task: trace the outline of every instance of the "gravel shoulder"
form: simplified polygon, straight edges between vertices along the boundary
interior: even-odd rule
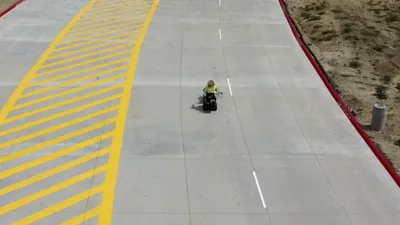
[[[288,6],[290,14],[303,35],[307,44],[316,56],[327,73],[333,84],[347,105],[351,107],[359,122],[364,126],[366,131],[386,155],[396,169],[400,174],[400,0],[285,0]],[[377,132],[370,129],[371,113],[374,103],[382,100],[388,108],[387,126],[385,130]]]

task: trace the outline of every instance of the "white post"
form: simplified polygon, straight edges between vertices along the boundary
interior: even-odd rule
[[[373,107],[372,115],[371,128],[376,131],[380,131],[384,129],[386,121],[386,106],[382,103],[384,102],[382,102],[374,104],[374,109]]]

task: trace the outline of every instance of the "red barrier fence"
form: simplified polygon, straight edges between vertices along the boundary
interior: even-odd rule
[[[21,0],[17,1],[17,2],[13,4],[5,10],[1,12],[0,13],[0,18],[7,14],[9,12],[20,4],[24,1],[26,0]]]

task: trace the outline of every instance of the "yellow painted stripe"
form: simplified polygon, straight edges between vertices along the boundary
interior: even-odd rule
[[[57,69],[52,70],[44,72],[44,73],[37,74],[38,78],[40,76],[50,75],[56,73],[54,72],[59,72],[67,70],[81,66],[89,64],[103,60],[126,54],[130,51],[123,51],[121,52],[120,52],[105,56],[101,57],[99,57],[89,60],[74,64],[70,66],[64,67]]]
[[[86,35],[79,37],[71,37],[71,38],[67,36],[62,40],[66,40],[59,44],[61,45],[70,44],[74,42],[79,41],[97,38],[101,38],[102,36],[106,36],[107,38],[111,37],[108,35],[120,33],[122,32],[127,33],[132,33],[127,31],[130,31],[128,30],[137,31],[135,28],[139,27],[137,26],[129,26],[129,27],[113,29],[108,29],[108,32],[100,32],[102,33],[92,32],[88,34],[94,34],[92,35]],[[121,22],[125,22],[125,20],[121,20]]]
[[[82,215],[77,216],[70,220],[62,223],[61,225],[81,225],[83,222],[92,218],[99,215],[100,211],[100,207],[96,207],[86,212],[81,214]]]
[[[43,123],[69,115],[75,113],[85,110],[92,107],[106,103],[113,100],[121,98],[121,94],[117,94],[112,96],[92,102],[88,104],[73,108],[47,117],[27,123],[24,124],[4,131],[0,131],[0,136],[8,135],[8,134],[24,130]]]
[[[19,199],[1,207],[0,208],[0,216],[28,204],[52,194],[62,190],[68,188],[68,187],[81,182],[98,174],[106,171],[107,167],[108,166],[103,166],[96,168],[80,174],[50,187],[42,190],[33,194]]]
[[[95,4],[94,6],[85,13],[85,15],[89,15],[94,14],[105,12],[120,10],[122,8],[120,7],[118,6],[120,5],[113,5],[117,7],[113,7],[111,6],[106,8],[102,8],[94,7],[97,5]]]
[[[51,169],[39,174],[37,174],[34,176],[16,183],[8,186],[4,188],[0,189],[0,196],[7,194],[25,187],[34,183],[38,182],[47,178],[55,175],[62,172],[73,168],[94,159],[98,157],[100,157],[110,152],[110,148],[107,148],[100,150],[97,152],[90,153],[84,156],[77,159],[71,161],[62,165]]]
[[[111,34],[123,33],[124,34],[134,34],[138,32],[138,30],[133,30],[133,28],[131,27],[125,27],[127,28],[123,28],[114,30],[110,30],[107,32],[103,32],[92,35],[80,37],[78,38],[64,39],[66,40],[60,43],[62,45],[69,44],[80,41],[85,40],[101,37],[105,36],[106,37],[108,38],[108,35]],[[129,31],[131,32],[126,32]]]
[[[58,47],[57,49],[53,50],[53,53],[79,47],[82,46],[87,46],[90,44],[92,44],[98,42],[105,42],[120,43],[126,43],[126,39],[131,39],[130,42],[134,41],[132,39],[136,36],[130,36],[122,38],[121,39],[121,34],[116,34],[118,35],[109,36],[106,38],[101,38],[103,39],[97,38],[98,39],[89,40],[86,42],[76,44],[72,45],[68,45],[64,47]],[[118,38],[118,40],[113,40],[113,38]],[[125,32],[123,36],[125,36],[128,34],[126,33]],[[132,35],[134,34],[130,34],[128,35]]]
[[[105,10],[112,9],[117,12],[120,10],[127,8],[133,9],[137,7],[141,7],[145,5],[142,3],[138,3],[140,4],[135,3],[135,5],[125,5],[125,3],[122,7],[122,4],[118,3],[117,4],[111,5],[109,5],[106,7],[101,6],[97,4],[95,4],[87,14],[85,12],[85,15],[96,15],[95,11],[96,12],[100,13],[104,12],[108,12],[107,11]],[[84,17],[82,17],[83,22],[84,21]],[[104,21],[103,19],[102,21]]]
[[[132,16],[121,14],[123,15],[107,16],[108,19],[118,20],[116,21],[134,20],[144,20],[146,18],[146,14]],[[94,22],[96,22],[102,19],[104,17],[97,17],[91,16],[93,17],[86,17],[87,23],[90,24]],[[141,12],[143,11],[138,11]]]
[[[140,6],[137,6],[133,8],[129,7],[125,8],[121,8],[117,10],[107,11],[102,11],[104,12],[97,11],[97,13],[85,13],[85,15],[80,19],[84,21],[87,17],[88,18],[99,16],[96,18],[102,18],[107,17],[108,19],[110,15],[123,15],[127,14],[132,15],[132,11],[135,10],[148,10],[149,8],[149,6],[141,6],[141,9]]]
[[[113,48],[108,48],[93,52],[85,54],[79,56],[71,57],[68,59],[63,60],[59,60],[59,61],[43,65],[42,68],[43,69],[58,65],[73,61],[74,61],[87,58],[91,56],[99,55],[100,54],[113,51],[120,49],[127,48],[125,47],[130,47],[134,44],[130,43],[127,43],[129,44],[124,44],[117,46],[111,47]]]
[[[47,58],[51,53],[61,38],[63,38],[68,31],[85,12],[87,10],[92,7],[92,5],[96,2],[94,1],[89,2],[80,13],[78,13],[76,17],[72,19],[72,20],[59,34],[38,61],[28,73],[21,82],[11,96],[0,112],[0,124],[1,124],[3,120],[4,120],[12,109],[15,103],[25,88],[29,83],[35,75],[38,70],[39,70],[41,65],[47,60]]]
[[[128,68],[125,64],[124,66],[117,67],[97,73],[96,73],[81,77],[71,80],[59,83],[59,84],[46,87],[47,88],[42,88],[35,91],[32,91],[22,95],[21,98],[26,98],[31,97],[38,94],[42,94],[50,91],[59,89],[63,87],[67,87],[76,83],[82,82],[88,80],[98,78],[108,75],[112,74],[110,73],[118,72],[121,70]]]
[[[104,189],[103,185],[100,185],[93,188],[83,192],[73,197],[53,205],[39,212],[32,214],[29,216],[21,220],[15,222],[9,225],[25,225],[30,224],[43,219],[62,210],[88,198],[98,194],[99,193]]]
[[[97,9],[95,10],[102,9],[106,9],[110,7],[116,6],[117,5],[121,5],[121,1],[111,1],[105,2],[95,1],[97,2],[93,5],[92,9]],[[137,6],[137,3],[133,1],[132,2],[124,1],[123,4],[124,5],[127,7],[133,7]],[[143,5],[148,4],[150,4],[146,1],[143,1],[142,3]]]
[[[101,5],[107,5],[107,7],[110,5],[120,4],[122,3],[124,5],[129,6],[135,2],[137,2],[137,0],[133,0],[129,1],[125,0],[121,1],[122,0],[100,0],[96,1],[96,2],[94,6]],[[149,0],[143,0],[141,2],[145,3]]]
[[[131,13],[114,14],[106,16],[98,16],[98,17],[94,15],[86,17],[84,17],[80,20],[83,21],[79,24],[84,24],[101,21],[106,17],[108,21],[109,20],[121,21],[138,19],[142,20],[146,19],[141,17],[146,17],[147,13],[143,13],[144,12],[142,11],[147,11],[149,10],[141,10],[134,13],[132,13],[133,9],[131,9]],[[138,13],[142,13],[142,14],[140,14]]]
[[[125,22],[126,21],[103,21],[105,22],[97,23],[96,23],[92,25],[80,26],[76,26],[72,29],[71,29],[70,33],[73,34],[80,32],[82,32],[82,30],[90,30],[94,28],[97,29],[101,27],[108,26],[113,24],[117,24]],[[141,21],[134,20],[133,23],[134,24],[138,24],[142,25]]]
[[[47,59],[51,60],[58,59],[66,56],[70,57],[70,56],[75,54],[80,53],[87,51],[104,47],[112,45],[118,44],[120,43],[106,42],[108,43],[99,44],[92,46],[81,48],[82,49],[72,51],[68,51],[62,54],[56,54],[52,55]],[[130,38],[128,39],[124,39],[126,40],[130,40]],[[132,42],[131,44],[133,45],[134,43]]]
[[[127,15],[132,16],[133,14],[133,12],[138,11],[140,12],[149,10],[149,6],[144,6],[146,5],[142,6],[137,6],[132,8],[128,8],[124,9],[125,8],[120,8],[119,10],[99,12],[97,13],[86,13],[81,20],[83,21],[87,19],[91,19],[93,18],[98,19],[107,17],[108,18],[116,18],[112,16],[117,16],[121,17],[121,15]]]
[[[107,139],[112,137],[113,133],[114,132],[109,132],[107,133],[85,141],[67,148],[58,151],[51,154],[45,155],[44,157],[38,158],[36,159],[12,168],[8,170],[1,172],[0,173],[0,179],[4,179],[32,168],[40,165],[67,155],[77,151],[82,150],[81,149],[93,144],[98,143],[103,139]],[[52,170],[49,171],[53,171],[53,168]],[[0,192],[1,194],[1,189]]]
[[[75,79],[62,82],[56,85],[51,86],[34,91],[32,91],[22,95],[21,98],[25,98],[33,96],[33,95],[42,94],[49,91],[54,90],[72,85],[72,84],[95,78],[99,78],[106,75],[109,75],[110,73],[117,72],[126,68],[128,66],[124,65],[119,67],[115,67],[111,69],[96,73],[81,77]]]
[[[129,65],[129,72],[130,76],[127,76],[127,80],[124,87],[123,95],[121,99],[121,106],[118,117],[116,122],[115,129],[116,134],[114,136],[112,144],[113,149],[110,153],[109,163],[110,169],[106,174],[105,183],[105,189],[103,193],[102,209],[99,220],[99,225],[108,225],[112,224],[112,214],[114,202],[115,189],[117,180],[118,169],[119,165],[120,153],[123,142],[123,137],[125,126],[126,119],[130,101],[131,90],[131,86],[134,82],[134,77],[136,69],[136,65],[139,57],[140,51],[144,38],[153,16],[156,10],[160,0],[155,0],[150,11],[149,12],[139,37],[138,36],[137,44],[132,53],[131,61]]]
[[[111,17],[107,17],[107,21],[112,19],[113,20],[117,22],[122,21],[129,20],[127,19],[132,20],[140,18],[144,16],[146,16],[146,14],[136,14],[131,17],[127,18]],[[104,18],[100,18],[102,17],[98,18],[92,18],[82,19],[83,22],[80,22],[79,25],[91,25],[97,23],[102,22]]]
[[[50,100],[60,97],[67,96],[65,95],[73,94],[80,91],[95,87],[104,84],[108,82],[117,80],[125,77],[127,75],[125,74],[121,74],[119,75],[103,79],[84,86],[79,87],[67,90],[67,91],[62,92],[55,94],[51,96],[47,96],[30,101],[20,104],[16,105],[13,109],[14,110],[22,109],[23,108]]]
[[[119,5],[121,4],[111,5],[109,7],[103,8],[96,7],[96,3],[94,6],[85,13],[85,15],[89,15],[101,13],[106,12],[118,12],[118,10],[124,9]],[[142,5],[142,3],[140,3],[135,5],[133,7]],[[129,7],[128,7],[126,8],[131,8]]]
[[[9,154],[0,158],[0,164],[6,162],[28,155],[41,150],[45,148],[59,143],[75,137],[92,131],[98,129],[107,125],[115,122],[116,118],[112,118],[107,120],[96,123],[82,129],[67,134],[45,142],[37,144],[33,146],[23,150],[18,151],[14,153]]]
[[[93,29],[97,29],[105,27],[112,25],[113,25],[126,22],[127,21],[106,21],[99,23],[95,23],[91,25],[79,26],[75,26],[74,29],[71,30],[70,34],[75,34],[86,31],[91,31]],[[141,24],[140,21],[132,21],[133,23],[137,22],[135,23]],[[91,32],[87,32],[89,33]]]
[[[123,84],[119,84],[119,85],[112,86],[89,93],[91,94],[86,94],[82,96],[78,96],[74,98],[69,99],[65,101],[63,101],[41,108],[24,113],[12,117],[8,117],[2,124],[5,124],[31,116],[47,111],[66,105],[74,103],[80,101],[86,100],[90,98],[95,97],[104,93],[106,93],[120,88],[124,85]]]
[[[85,32],[75,32],[67,35],[68,38],[75,37],[92,33],[96,33],[100,31],[112,29],[117,29],[121,27],[130,26],[130,28],[137,28],[142,26],[141,24],[137,25],[133,25],[136,24],[138,24],[138,21],[125,21],[121,23],[115,23],[115,22],[110,25],[107,26],[94,29],[85,29]]]
[[[128,7],[124,8],[120,8],[112,10],[107,10],[109,11],[103,10],[104,11],[97,10],[90,12],[85,13],[85,14],[81,19],[81,21],[84,21],[86,17],[87,18],[93,16],[102,16],[100,17],[104,18],[109,15],[114,15],[122,13],[121,14],[132,12],[132,8]]]
[[[119,105],[116,105],[109,108],[104,109],[88,115],[74,119],[68,121],[36,132],[23,136],[17,138],[13,140],[7,141],[0,144],[0,149],[23,142],[38,137],[58,131],[85,121],[108,113],[119,109]]]
[[[71,77],[78,75],[95,70],[104,68],[112,65],[119,64],[120,64],[127,61],[127,59],[121,59],[119,60],[111,61],[107,63],[102,64],[84,69],[80,70],[74,72],[61,75],[53,77],[46,79],[41,80],[34,83],[29,84],[29,87],[33,87],[38,86],[44,84],[46,84],[50,82],[55,81],[66,78]]]
[[[85,13],[85,15],[89,15],[94,14],[106,12],[119,12],[117,11],[122,9],[124,8],[120,7],[120,4],[111,5],[107,6],[109,7],[103,8],[96,7],[96,3],[94,6]],[[142,2],[136,3],[137,2],[128,5],[130,6],[126,8],[130,8],[146,5]],[[125,3],[124,6],[126,6]]]

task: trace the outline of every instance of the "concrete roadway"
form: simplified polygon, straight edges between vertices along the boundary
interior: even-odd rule
[[[277,0],[252,1],[248,0],[214,0],[210,1],[188,0],[161,0],[153,17],[141,50],[127,114],[113,208],[113,224],[120,225],[295,225],[396,225],[400,220],[400,191],[334,101],[294,39]],[[5,104],[11,94],[53,39],[88,1],[62,1],[28,0],[0,20],[0,57],[1,107]],[[203,87],[208,79],[216,80],[225,95],[218,99],[218,112],[202,113],[197,102]],[[82,211],[68,211],[56,214],[36,224],[58,224],[89,209],[87,205]],[[0,216],[1,225],[20,219],[18,210]],[[0,196],[1,207],[6,197],[8,203],[18,200],[18,195],[6,195]],[[97,216],[73,224],[96,224],[100,222]],[[14,152],[11,148],[1,152],[5,156]],[[33,212],[24,210],[26,216]],[[102,141],[98,149],[107,143]]]

